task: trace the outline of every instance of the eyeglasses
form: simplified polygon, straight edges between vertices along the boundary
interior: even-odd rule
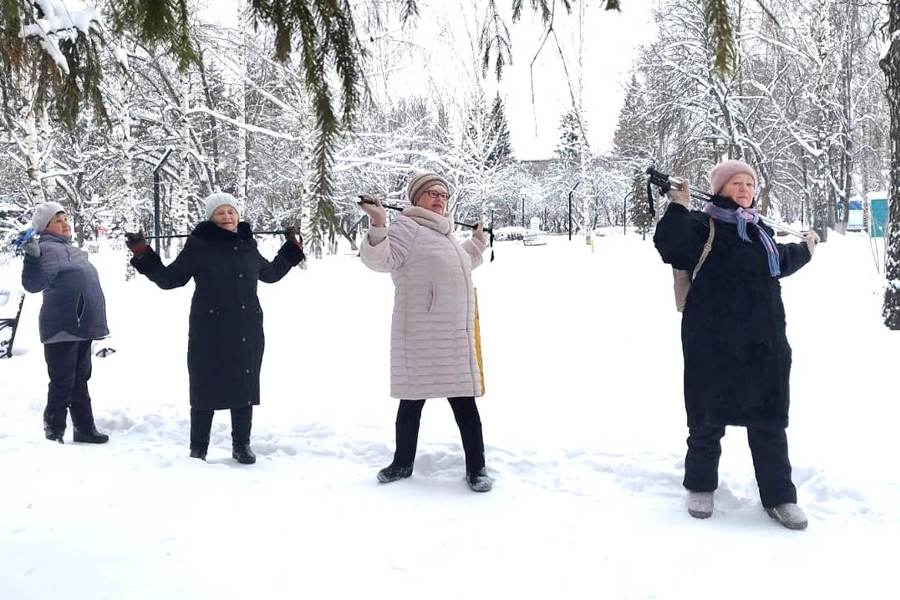
[[[450,198],[448,193],[441,192],[434,190],[429,190],[424,193],[427,194],[430,199],[435,200],[440,199],[446,202]]]

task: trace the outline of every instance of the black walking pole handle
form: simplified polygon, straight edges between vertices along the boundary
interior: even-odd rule
[[[193,234],[167,234],[169,235],[149,236],[145,236],[144,240],[165,239],[186,238],[191,236]],[[252,232],[253,236],[260,235],[287,235],[287,229],[280,229],[282,230],[264,231],[256,231]],[[296,232],[299,240],[302,242],[302,238],[299,234],[299,228]]]
[[[374,205],[378,205],[378,201],[374,197],[364,194],[360,194],[357,203],[359,205],[365,204]],[[404,211],[403,207],[396,206],[388,204],[381,203],[381,206],[387,209],[398,211]],[[473,229],[479,225],[477,224],[472,224],[455,221],[454,224]],[[483,231],[493,236],[493,227],[489,228],[483,228]]]

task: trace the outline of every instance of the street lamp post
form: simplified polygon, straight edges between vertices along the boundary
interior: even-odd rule
[[[523,186],[520,190],[520,194],[522,198],[521,221],[522,227],[524,228],[526,227],[525,222],[525,202],[528,189]]]
[[[572,237],[572,204],[573,194],[576,188],[580,185],[580,180],[571,188],[568,194],[568,240],[571,241]]]
[[[155,250],[159,255],[160,247],[161,226],[160,219],[160,172],[173,150],[170,146],[164,153],[152,170],[153,178],[154,212],[154,227],[157,238],[155,242]]]

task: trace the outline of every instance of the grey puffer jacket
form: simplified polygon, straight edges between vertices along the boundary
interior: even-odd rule
[[[359,255],[366,266],[376,271],[390,273],[396,287],[391,332],[391,396],[400,399],[418,399],[483,395],[482,374],[477,360],[474,333],[475,303],[471,271],[482,264],[483,241],[473,238],[461,244],[452,236],[453,224],[449,219],[419,207],[409,207],[388,227],[372,227],[362,242]]]
[[[105,298],[101,288],[97,271],[88,259],[88,254],[74,246],[71,239],[46,232],[40,235],[41,257],[25,256],[22,277],[22,285],[29,293],[43,292],[43,301],[39,316],[40,342],[87,340],[104,338],[109,335],[106,317]]]

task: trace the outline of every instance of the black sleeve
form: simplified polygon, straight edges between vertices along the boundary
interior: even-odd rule
[[[163,265],[159,256],[154,250],[148,247],[142,254],[131,259],[131,263],[138,272],[146,276],[162,289],[171,289],[183,286],[189,281],[194,274],[196,268],[195,251],[190,239],[188,239],[183,249],[172,263],[167,266]]]
[[[776,244],[778,249],[781,275],[780,273],[780,277],[786,277],[794,273],[807,264],[811,259],[811,255],[805,241],[800,243],[780,244]]]
[[[300,263],[305,257],[302,248],[287,240],[279,250],[274,260],[270,262],[257,252],[259,267],[259,279],[266,283],[275,283],[284,277],[292,267]]]
[[[665,213],[656,226],[654,237],[654,243],[663,261],[678,269],[691,271],[701,255],[703,246],[709,235],[709,216],[699,211],[692,211],[677,203],[670,203]]]

